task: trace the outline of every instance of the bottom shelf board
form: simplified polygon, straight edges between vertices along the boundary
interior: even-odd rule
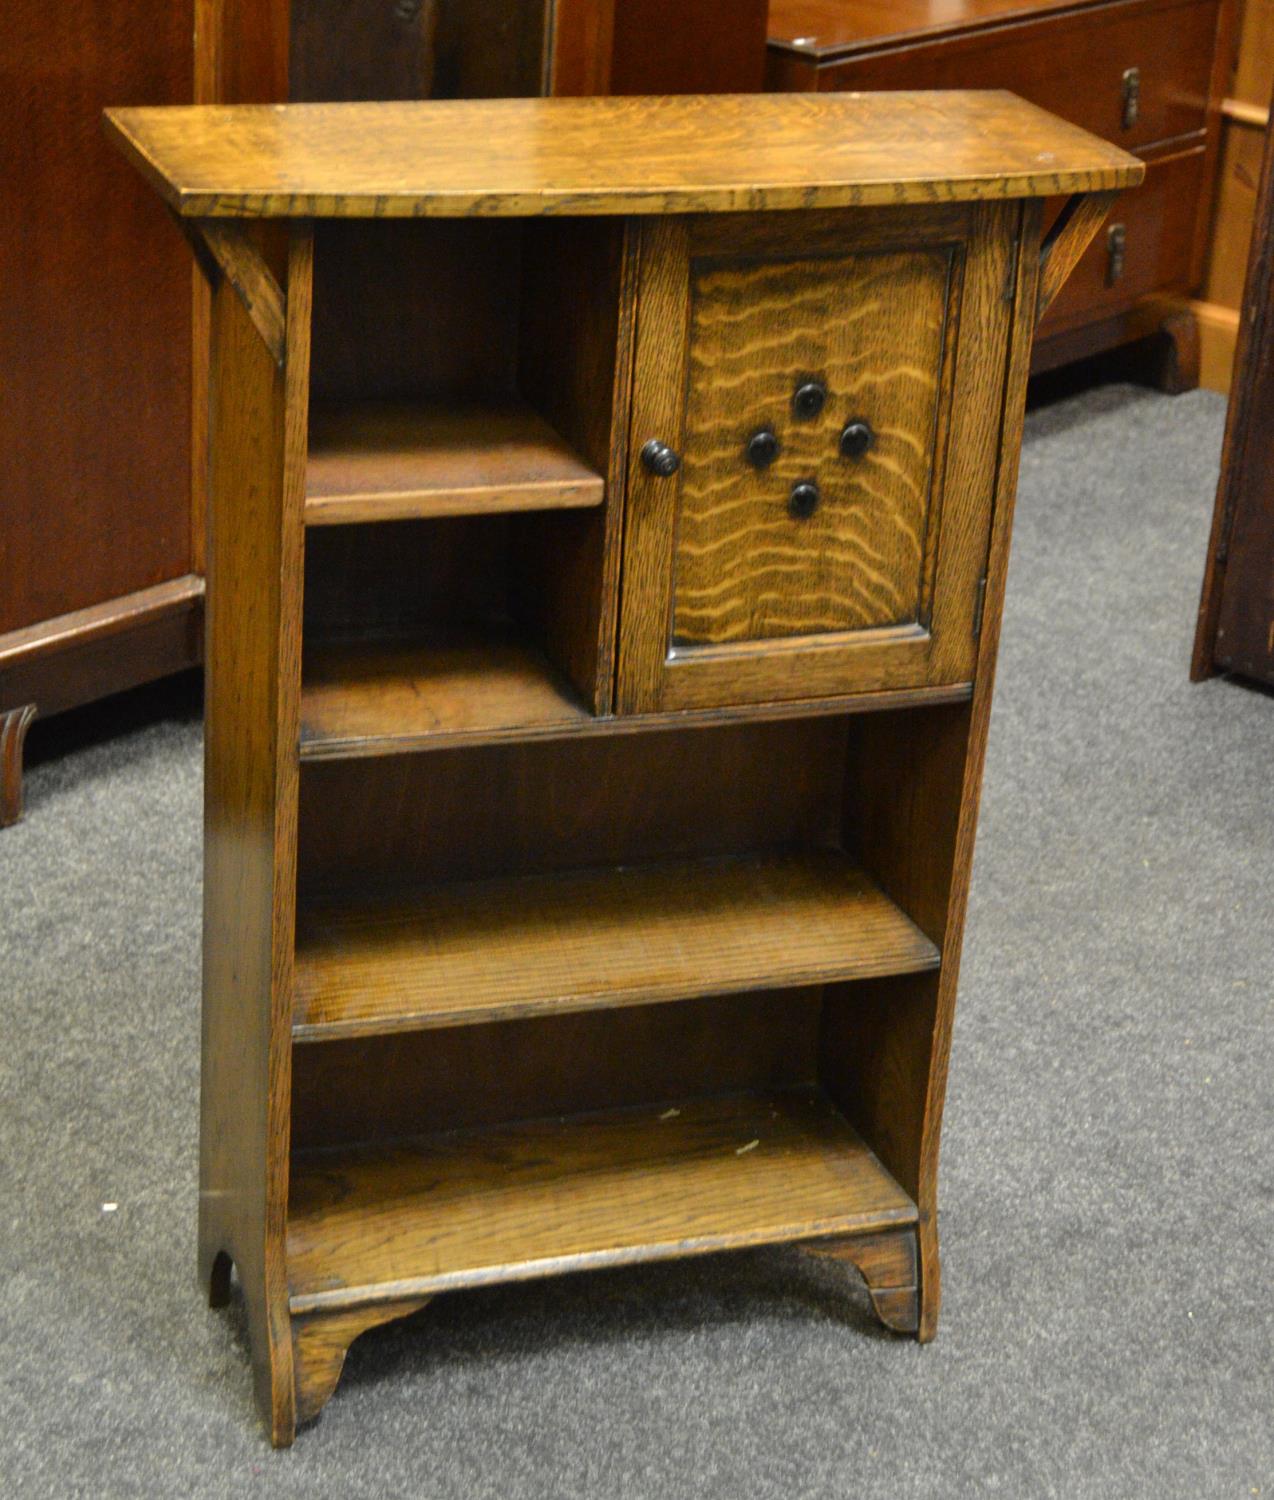
[[[302,1153],[293,1160],[287,1248],[291,1312],[331,1311],[469,1286],[738,1247],[877,1230],[916,1222],[915,1205],[821,1092],[809,1089],[695,1100],[444,1134],[382,1148]]]
[[[690,998],[709,994],[849,981],[932,969],[939,964],[939,951],[897,906],[842,853],[825,850],[652,863],[440,885],[401,899],[306,907],[298,915],[293,1035],[308,1041]]]

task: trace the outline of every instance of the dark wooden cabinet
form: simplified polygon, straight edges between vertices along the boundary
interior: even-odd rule
[[[1192,666],[1192,677],[1198,681],[1219,671],[1232,672],[1274,686],[1274,132],[1267,130],[1264,155],[1236,354],[1234,376]]]
[[[1173,340],[1175,358],[1165,367],[1167,382],[1178,390],[1197,383],[1197,333],[1183,300],[1201,284],[1217,157],[1220,103],[1230,59],[1231,7],[1227,0],[958,0],[774,0],[770,8],[769,87],[787,90],[1005,88],[1141,156],[1148,166],[1144,185],[1122,201],[1115,219],[1096,240],[1039,329],[1031,367],[1038,371],[1163,329]]]
[[[188,256],[160,206],[110,150],[100,126],[102,107],[124,101],[163,103],[190,100],[193,86],[193,13],[191,5],[75,0],[60,6],[16,0],[5,6],[0,103],[0,282],[5,290],[0,326],[0,447],[5,459],[0,493],[0,737],[5,745],[0,825],[18,816],[22,737],[33,708],[47,715],[195,663],[200,655],[202,516],[192,497],[191,279]]]

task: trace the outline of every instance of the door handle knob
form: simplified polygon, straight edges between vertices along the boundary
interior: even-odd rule
[[[661,477],[671,477],[680,467],[680,456],[670,447],[656,439],[652,438],[643,445],[640,456],[643,464],[651,474]]]

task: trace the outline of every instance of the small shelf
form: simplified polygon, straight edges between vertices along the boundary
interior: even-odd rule
[[[301,713],[301,756],[305,759],[410,751],[450,739],[480,740],[552,732],[591,721],[593,717],[570,683],[527,638],[502,627],[477,627],[434,633],[423,639],[310,642],[305,651]]]
[[[453,1288],[730,1248],[884,1229],[916,1222],[916,1207],[822,1093],[812,1088],[656,1105],[444,1134],[382,1148],[302,1153],[293,1159],[287,1242],[291,1312],[333,1311],[391,1297],[408,1298]]]
[[[522,403],[481,404],[359,402],[342,405],[315,404],[311,414],[304,519],[309,526],[598,506],[603,500],[604,482],[534,410]]]
[[[831,850],[813,853],[690,860],[439,885],[391,902],[316,906],[300,911],[297,927],[294,1034],[300,1041],[428,1028],[914,972],[938,967],[939,952],[917,927],[844,856]]]

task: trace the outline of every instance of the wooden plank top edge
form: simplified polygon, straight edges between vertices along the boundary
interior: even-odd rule
[[[119,108],[106,111],[107,133],[180,216],[247,218],[509,217],[743,211],[1035,197],[1130,187],[1145,175],[1139,159],[1005,91],[910,92],[436,101],[367,103]]]

